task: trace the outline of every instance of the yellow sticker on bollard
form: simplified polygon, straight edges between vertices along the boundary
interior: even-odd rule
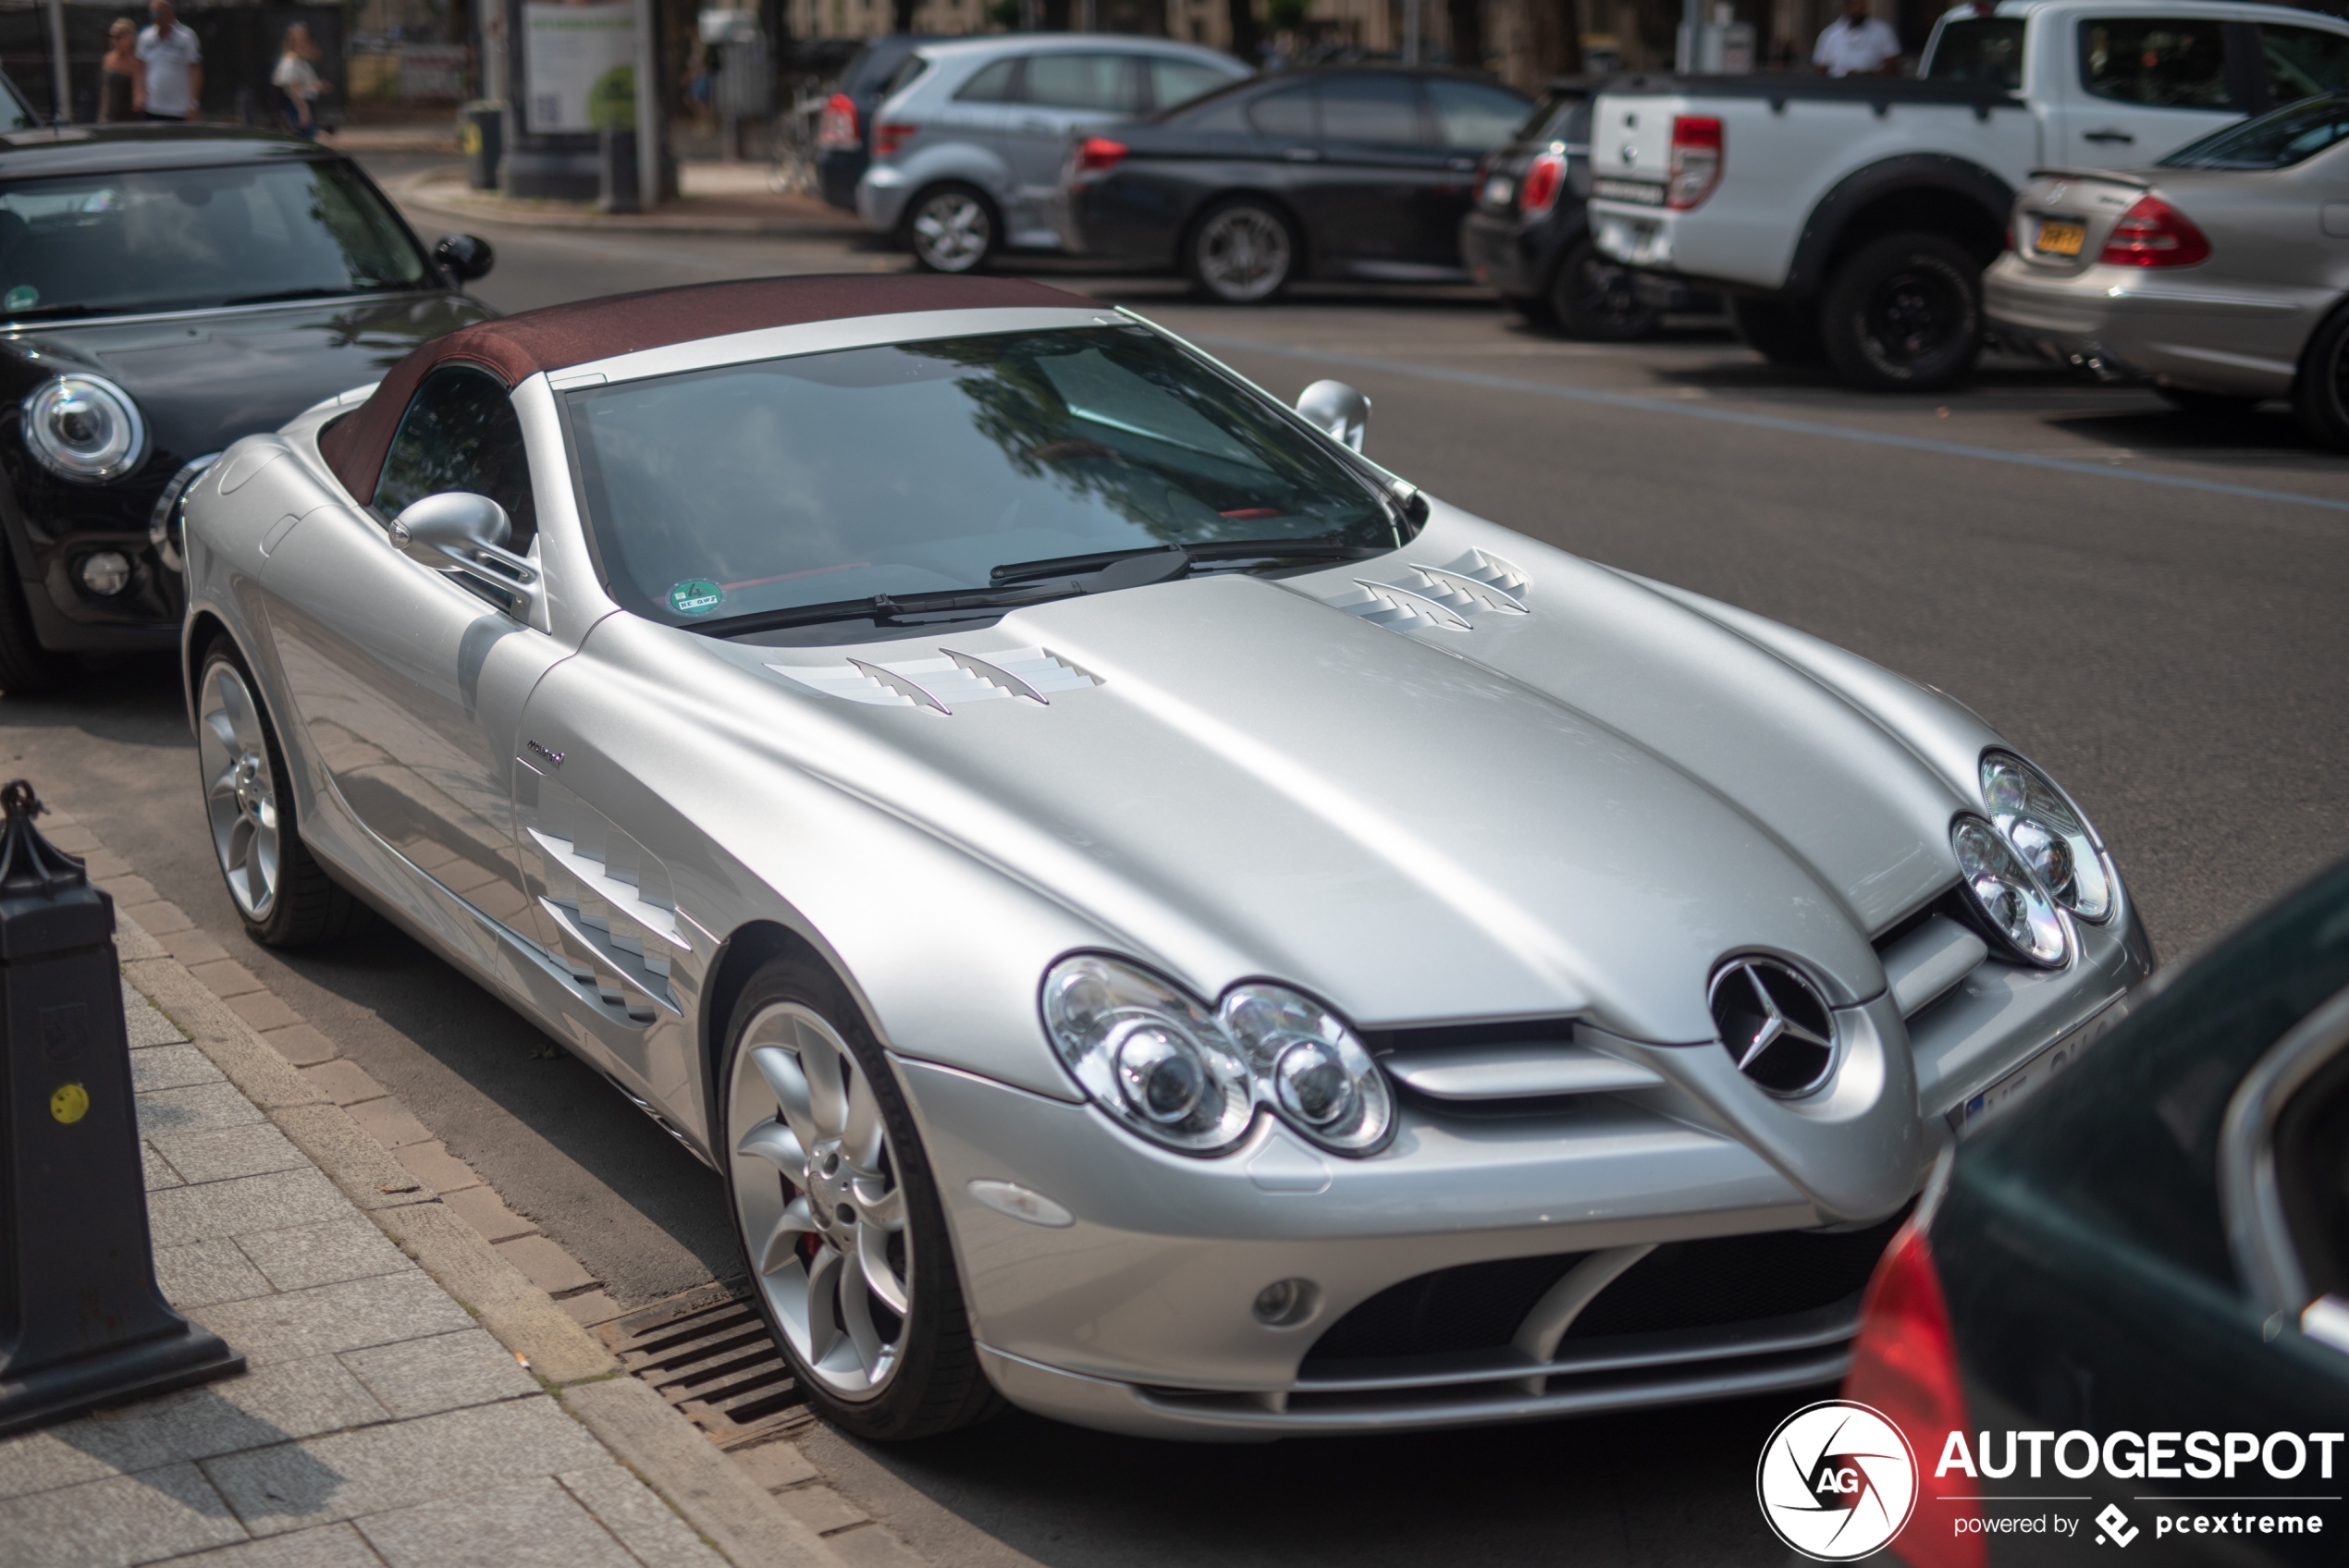
[[[50,1097],[49,1108],[53,1118],[59,1122],[70,1125],[80,1121],[90,1109],[90,1097],[84,1087],[78,1083],[68,1083],[55,1090]]]

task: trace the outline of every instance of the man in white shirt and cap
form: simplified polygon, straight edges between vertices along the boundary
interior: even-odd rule
[[[196,120],[203,80],[200,46],[192,31],[176,21],[176,10],[170,0],[153,0],[148,8],[153,23],[139,33],[134,52],[144,64],[142,97],[133,104],[147,120]]]
[[[1843,14],[1820,32],[1814,51],[1814,64],[1831,76],[1888,74],[1896,68],[1902,51],[1897,33],[1888,22],[1869,15],[1869,0],[1846,0]]]

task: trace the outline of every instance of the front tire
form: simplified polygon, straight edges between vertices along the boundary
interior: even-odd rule
[[[1826,354],[1815,312],[1805,301],[1732,296],[1728,302],[1732,324],[1741,342],[1771,363],[1789,366],[1814,366],[1825,362]]]
[[[951,1430],[992,1414],[1002,1403],[978,1366],[942,1210],[913,1121],[881,1051],[838,979],[813,960],[787,957],[769,961],[749,978],[735,1010],[726,1055],[723,1163],[730,1205],[756,1304],[814,1411],[846,1432],[873,1441],[908,1440]]]
[[[1274,298],[1286,288],[1297,271],[1301,247],[1285,215],[1269,203],[1251,198],[1236,198],[1214,205],[1195,225],[1184,247],[1185,269],[1199,290],[1216,301],[1230,304],[1260,303]]]
[[[984,271],[1002,246],[1002,223],[992,202],[975,187],[958,182],[927,188],[910,203],[904,219],[906,240],[918,268],[950,276]]]
[[[12,563],[0,558],[0,691],[11,695],[31,695],[55,690],[69,682],[80,670],[79,663],[70,656],[49,650],[39,643],[24,597],[25,586],[18,580]]]
[[[2294,409],[2306,432],[2318,443],[2336,451],[2349,452],[2349,311],[2338,312],[2317,330],[2306,349],[2293,393]]]
[[[1661,312],[1640,300],[1631,271],[1605,258],[1587,237],[1569,249],[1554,275],[1549,292],[1551,314],[1568,336],[1600,342],[1631,342],[1653,337],[1660,325]]]
[[[1876,390],[1932,391],[1951,386],[1970,369],[1980,352],[1983,330],[1979,265],[1964,249],[1940,235],[1919,231],[1890,235],[1866,244],[1841,263],[1828,284],[1821,310],[1821,333],[1830,364],[1847,385]]]
[[[301,842],[286,759],[242,658],[225,637],[206,650],[198,692],[198,741],[206,814],[217,864],[249,937],[268,947],[294,948],[333,939],[349,930],[358,908],[351,894],[333,880]]]

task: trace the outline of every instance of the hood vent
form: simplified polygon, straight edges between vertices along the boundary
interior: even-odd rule
[[[852,658],[839,665],[797,666],[769,663],[767,668],[806,690],[844,701],[879,705],[919,708],[950,717],[958,706],[983,701],[1017,698],[1037,705],[1049,705],[1052,694],[1101,684],[1101,678],[1041,647],[994,652],[984,657],[942,647],[932,656],[880,664]]]
[[[1474,630],[1471,617],[1481,612],[1515,617],[1530,613],[1522,597],[1530,581],[1510,563],[1474,548],[1443,567],[1412,563],[1408,580],[1395,583],[1357,578],[1351,588],[1322,602],[1396,630],[1413,631],[1425,627],[1461,631]]]

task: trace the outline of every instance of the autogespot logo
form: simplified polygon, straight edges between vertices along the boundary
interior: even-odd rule
[[[1847,1562],[1872,1554],[1893,1539],[1908,1521],[1918,1494],[1918,1466],[1906,1439],[1889,1419],[1869,1406],[1843,1401],[1826,1401],[1805,1407],[1782,1421],[1765,1444],[1756,1475],[1757,1496],[1765,1519],[1782,1542],[1802,1556],[1823,1562]]]

